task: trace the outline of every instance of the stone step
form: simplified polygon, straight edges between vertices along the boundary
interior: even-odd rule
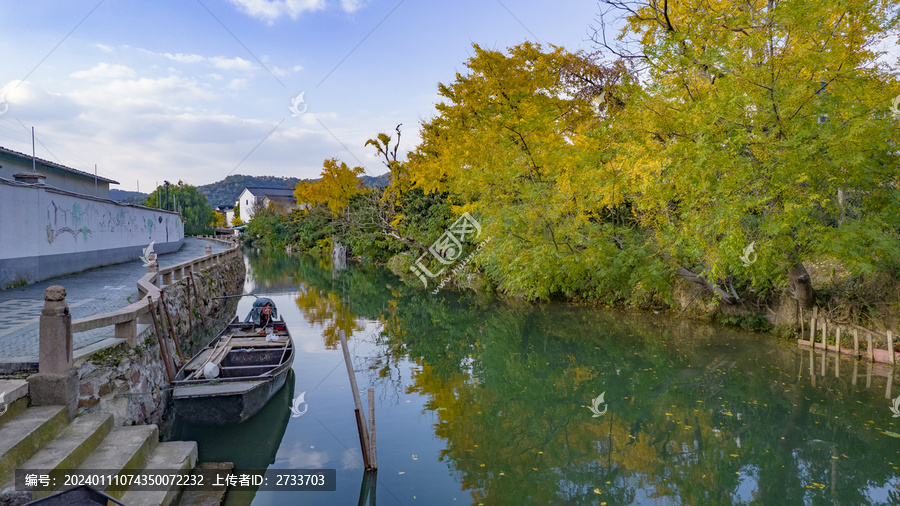
[[[105,474],[116,474],[125,469],[133,470],[142,468],[158,444],[159,435],[157,425],[136,425],[138,426],[119,427],[112,430],[88,458],[81,465],[78,469],[86,471],[101,471]],[[120,490],[114,490],[106,493],[118,499],[125,493]],[[102,491],[107,487],[94,487]]]
[[[66,469],[75,469],[98,447],[101,442],[113,428],[113,418],[111,414],[101,413],[93,413],[78,417],[68,426],[63,429],[57,438],[52,441],[30,459],[19,467],[23,469],[43,470]],[[49,495],[53,492],[35,492],[33,497],[38,498]],[[4,488],[15,485],[10,479]]]
[[[185,491],[177,505],[179,506],[217,506],[221,505],[228,487],[222,487],[213,488],[201,490],[199,489]],[[232,471],[235,464],[228,462],[215,462],[213,463],[202,463],[197,466],[195,472],[203,470]]]
[[[150,458],[143,468],[149,470],[164,470],[173,473],[185,472],[189,474],[196,464],[198,453],[197,443],[192,441],[174,441],[159,443]],[[130,506],[170,506],[176,504],[183,491],[184,487],[178,487],[173,485],[167,490],[142,491],[130,490],[122,496],[122,502]]]
[[[26,380],[6,380],[0,379],[0,426],[15,417],[27,408],[27,403],[28,385]]]
[[[0,380],[0,426],[14,418],[25,410],[28,404],[28,384],[26,380]]]
[[[28,408],[1,426],[0,427],[0,483],[4,483],[14,476],[15,469],[32,457],[35,453],[54,439],[67,424],[66,408],[62,406],[44,406]]]

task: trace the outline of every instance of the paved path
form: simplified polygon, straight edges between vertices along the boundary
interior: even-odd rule
[[[140,259],[129,262],[95,269],[76,274],[51,279],[22,287],[0,291],[0,362],[36,362],[38,354],[38,330],[40,314],[44,304],[43,297],[46,288],[53,285],[61,285],[66,288],[68,305],[74,319],[115,311],[138,300],[137,282],[147,271]],[[205,255],[206,244],[211,244],[213,252],[224,251],[228,246],[224,243],[191,238],[186,238],[180,251],[159,256],[158,261],[162,268]],[[115,328],[109,327],[74,334],[74,349],[81,348],[113,336]]]

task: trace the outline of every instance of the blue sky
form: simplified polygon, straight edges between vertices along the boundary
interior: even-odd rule
[[[593,51],[589,35],[599,9],[595,0],[569,0],[557,3],[534,0],[401,0],[121,0],[23,1],[0,0],[2,62],[0,69],[0,112],[0,146],[31,153],[30,128],[35,127],[37,156],[90,172],[97,163],[101,175],[117,180],[119,189],[148,191],[165,179],[203,185],[236,174],[318,177],[324,159],[334,156],[351,165],[363,165],[369,175],[387,171],[363,143],[379,131],[392,132],[396,124],[403,123],[401,151],[411,150],[418,141],[418,123],[433,116],[438,82],[450,83],[471,53],[472,43],[499,50],[528,40]],[[303,102],[297,102],[298,117],[289,108],[301,91]]]

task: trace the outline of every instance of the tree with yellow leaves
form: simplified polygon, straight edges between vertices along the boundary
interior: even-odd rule
[[[359,186],[358,176],[365,170],[361,167],[350,168],[344,162],[340,162],[335,158],[331,158],[324,161],[321,180],[310,182],[301,180],[296,187],[294,194],[298,203],[311,205],[320,203],[324,203],[328,208],[333,216],[337,216],[349,203],[352,197],[362,192]]]

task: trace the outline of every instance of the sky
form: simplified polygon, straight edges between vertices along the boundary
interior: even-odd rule
[[[589,37],[599,12],[596,0],[455,0],[66,0],[0,0],[0,16],[5,21],[0,36],[0,146],[31,154],[31,127],[35,130],[37,157],[93,173],[119,181],[117,189],[148,192],[165,180],[203,186],[234,174],[318,178],[324,159],[335,157],[374,176],[388,171],[365,141],[380,132],[392,133],[402,123],[401,154],[415,149],[420,124],[434,116],[438,83],[451,83],[472,53],[472,44],[500,50],[528,41],[590,51],[596,49]]]

